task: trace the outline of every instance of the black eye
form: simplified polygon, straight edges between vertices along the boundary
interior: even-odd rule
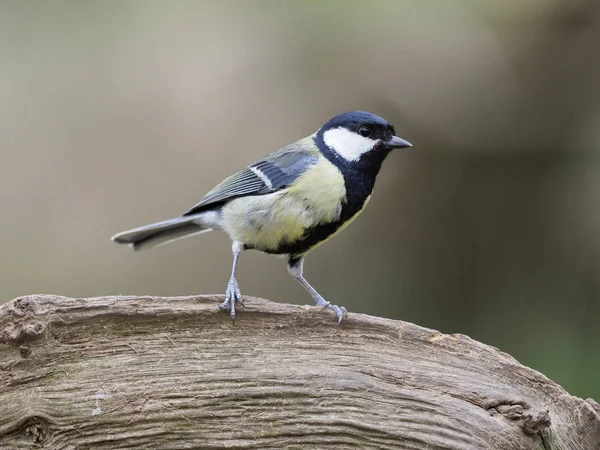
[[[372,131],[369,127],[365,126],[361,126],[358,131],[359,134],[364,137],[370,137],[372,133]]]

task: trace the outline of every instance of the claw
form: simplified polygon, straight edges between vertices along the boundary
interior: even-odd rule
[[[347,311],[345,307],[340,307],[336,305],[330,305],[327,307],[335,312],[338,319],[338,325],[340,325],[344,317],[347,313]]]
[[[316,305],[317,306],[323,308],[320,310],[329,309],[335,312],[338,319],[338,325],[342,322],[343,318],[347,315],[347,309],[344,307],[331,304],[330,302],[323,299],[322,301],[318,301]]]
[[[316,302],[316,306],[321,307],[324,309],[328,308],[331,304],[330,302],[325,300],[321,298],[319,298]]]
[[[230,309],[230,315],[233,322],[235,322],[236,315],[235,308],[235,304],[238,303],[243,307],[242,296],[237,282],[235,278],[231,278],[228,284],[226,292],[226,300],[218,307],[222,310]]]

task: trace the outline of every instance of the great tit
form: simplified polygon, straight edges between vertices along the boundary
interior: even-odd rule
[[[243,306],[241,293],[236,280],[236,269],[241,251],[250,249],[288,257],[288,272],[310,293],[317,305],[335,311],[339,325],[347,310],[325,300],[303,277],[303,264],[306,254],[347,227],[363,210],[370,198],[376,178],[383,162],[391,150],[413,146],[407,141],[396,136],[394,128],[389,122],[374,114],[362,111],[350,111],[332,118],[313,134],[281,149],[250,165],[226,179],[209,192],[201,201],[179,217],[122,232],[112,237],[113,242],[128,245],[135,250],[147,249],[186,237],[214,230],[224,230],[232,240],[233,267],[226,291],[226,298],[219,308],[230,310],[231,319],[235,320],[236,301]]]

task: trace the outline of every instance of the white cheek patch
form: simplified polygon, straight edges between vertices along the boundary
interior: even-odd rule
[[[378,141],[360,135],[342,127],[339,127],[334,129],[329,130],[324,133],[323,137],[325,144],[342,157],[349,161],[358,161],[362,155],[372,150]]]

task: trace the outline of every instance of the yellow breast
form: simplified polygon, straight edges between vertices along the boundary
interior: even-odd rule
[[[288,195],[293,197],[309,206],[314,219],[314,224],[332,222],[337,220],[340,216],[343,202],[345,202],[346,198],[345,182],[342,174],[334,165],[325,158],[321,157],[313,168],[305,172],[289,189]]]
[[[282,243],[290,243],[299,240],[307,229],[319,224],[334,222],[339,219],[346,194],[343,176],[336,167],[323,157],[313,167],[300,176],[290,188],[269,195],[243,197],[230,202],[223,208],[224,228],[230,237],[258,249],[269,250],[277,249]]]

